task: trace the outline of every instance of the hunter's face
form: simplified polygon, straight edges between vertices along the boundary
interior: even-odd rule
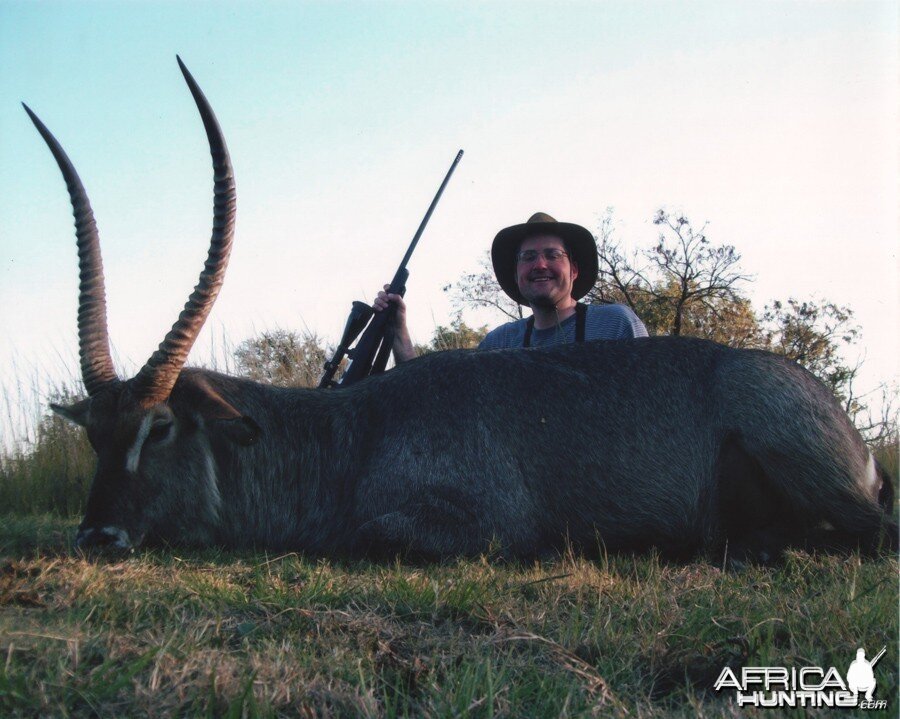
[[[573,284],[578,275],[577,263],[571,262],[562,239],[552,235],[534,235],[523,240],[518,250],[516,264],[516,276],[519,290],[531,306],[554,307],[571,297]],[[547,250],[557,250],[564,253],[556,259],[551,259],[546,256]]]

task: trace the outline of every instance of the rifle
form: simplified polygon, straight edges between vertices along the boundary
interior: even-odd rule
[[[874,666],[881,658],[885,654],[886,650],[886,645],[874,658],[869,661],[870,668]]]
[[[326,361],[319,387],[347,386],[372,374],[378,374],[384,371],[393,343],[393,319],[397,309],[393,304],[383,311],[375,314],[373,307],[359,301],[354,301],[339,344],[330,360]],[[403,296],[409,273],[406,266],[433,211],[463,154],[461,149],[450,167],[409,246],[386,292]],[[333,378],[345,354],[352,360],[339,381],[335,382]],[[354,349],[348,349],[364,329],[362,336]]]

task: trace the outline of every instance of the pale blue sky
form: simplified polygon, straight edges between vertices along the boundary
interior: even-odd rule
[[[659,205],[684,211],[717,242],[733,242],[758,280],[748,288],[758,306],[775,298],[820,296],[854,307],[863,326],[867,385],[890,377],[896,370],[898,313],[897,254],[898,2],[348,2],[342,3],[0,2],[0,334],[18,340],[0,350],[0,379],[7,381],[13,367],[38,365],[48,372],[75,352],[76,261],[71,213],[59,171],[19,104],[26,101],[64,145],[89,191],[100,229],[106,267],[112,341],[126,368],[141,365],[174,320],[203,263],[211,214],[211,175],[202,127],[174,60],[179,52],[208,96],[226,134],[238,182],[238,230],[228,280],[194,356],[199,361],[222,332],[236,342],[266,327],[306,328],[335,339],[352,299],[368,299],[393,271],[457,149],[467,152],[410,265],[411,326],[419,342],[450,315],[442,287],[474,267],[496,231],[539,210],[594,228],[605,207],[614,207],[621,237],[633,246],[648,246],[656,235],[650,219]]]

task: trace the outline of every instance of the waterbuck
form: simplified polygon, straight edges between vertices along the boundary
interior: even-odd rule
[[[766,352],[730,349],[707,341],[666,337],[578,344],[548,349],[442,352],[412,360],[386,373],[340,389],[285,389],[182,366],[222,283],[234,231],[235,191],[232,169],[220,128],[202,92],[178,59],[209,136],[215,176],[213,233],[206,266],[179,319],[137,376],[123,381],[115,373],[108,343],[104,285],[98,234],[85,190],[64,151],[39,120],[28,111],[62,169],[74,209],[80,270],[79,343],[86,400],[52,409],[86,428],[98,464],[76,546],[126,550],[142,545],[250,547],[338,555],[414,556],[429,559],[495,550],[508,557],[539,557],[570,544],[582,551],[656,548],[673,557],[723,551],[741,559],[774,560],[784,546],[804,542],[826,524],[840,536],[869,550],[884,541],[896,547],[892,485],[831,393],[801,366]]]

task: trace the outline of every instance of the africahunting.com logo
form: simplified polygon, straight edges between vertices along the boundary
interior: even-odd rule
[[[718,692],[729,689],[736,690],[737,706],[773,707],[837,707],[869,709],[887,709],[887,700],[875,700],[874,695],[876,681],[873,668],[886,652],[886,646],[872,660],[866,660],[864,648],[857,649],[856,659],[851,662],[844,676],[834,667],[824,668],[815,666],[795,667],[742,667],[737,675],[730,667],[724,668],[715,683],[713,688]]]

